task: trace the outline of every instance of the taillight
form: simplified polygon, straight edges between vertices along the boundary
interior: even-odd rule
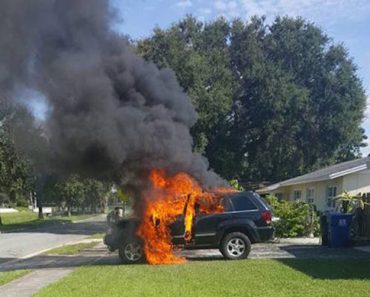
[[[263,220],[267,225],[271,224],[272,217],[272,213],[270,211],[266,210],[264,211],[263,211],[261,215]]]

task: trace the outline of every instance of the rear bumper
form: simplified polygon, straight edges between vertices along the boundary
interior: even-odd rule
[[[265,227],[258,227],[257,230],[258,235],[259,239],[260,242],[264,242],[272,240],[274,235],[274,228],[271,226],[267,226]]]

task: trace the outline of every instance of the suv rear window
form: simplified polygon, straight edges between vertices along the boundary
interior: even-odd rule
[[[237,211],[250,210],[254,210],[258,209],[256,205],[252,202],[251,198],[246,195],[242,195],[238,196],[232,197],[231,201],[234,207],[234,210]]]

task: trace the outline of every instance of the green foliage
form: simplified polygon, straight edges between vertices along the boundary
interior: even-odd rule
[[[229,32],[229,25],[223,18],[209,24],[204,24],[189,16],[166,30],[156,28],[151,38],[140,40],[137,45],[137,52],[146,59],[154,62],[161,67],[168,67],[175,71],[180,84],[191,98],[199,117],[197,122],[192,131],[195,143],[195,149],[200,152],[205,152],[209,142],[216,128],[231,110],[234,86],[233,74],[230,68],[230,57],[228,53],[227,36]]]
[[[17,152],[11,135],[9,132],[9,122],[4,118],[0,123],[0,191],[1,195],[0,199],[0,203],[11,204],[15,205],[18,200],[25,200],[32,188],[33,184],[33,177],[31,171],[30,163]]]
[[[236,179],[232,179],[234,180],[230,180],[229,182],[231,186],[232,187],[237,190],[240,191],[244,191],[244,190],[243,186],[240,185],[238,180]]]
[[[129,197],[128,193],[127,193],[122,189],[121,188],[117,190],[117,196],[118,200],[119,200],[126,203],[129,201]]]
[[[369,203],[365,202],[363,198],[359,196],[355,196],[351,195],[346,191],[344,191],[342,195],[336,199],[336,204],[339,209],[338,210],[344,213],[349,213],[353,212],[358,208],[364,209],[365,205],[369,205]]]
[[[99,206],[105,208],[105,207],[107,203],[107,197],[108,187],[103,182],[93,179],[85,179],[87,180],[83,180],[84,188],[84,203],[83,201],[84,206],[89,206],[92,208],[92,212],[96,212],[96,207]]]
[[[269,204],[273,210],[274,216],[278,217],[279,221],[274,222],[275,232],[276,237],[292,237],[307,236],[311,234],[317,235],[319,231],[319,225],[317,216],[309,204],[302,202],[295,202],[283,200],[279,200],[275,197],[270,195],[266,197],[266,200]]]
[[[61,197],[66,204],[69,210],[69,216],[70,214],[70,210],[72,207],[81,206],[83,202],[84,198],[84,188],[83,184],[80,179],[77,175],[70,175],[64,182],[60,182],[57,186],[58,189]]]
[[[212,167],[226,179],[236,178],[240,180],[254,182],[283,180],[332,163],[352,159],[360,155],[359,150],[365,138],[364,130],[360,128],[366,101],[365,92],[355,66],[343,45],[334,43],[320,28],[300,18],[278,17],[268,26],[264,18],[253,17],[247,24],[238,19],[230,23],[221,18],[213,22],[204,24],[190,16],[165,30],[155,29],[152,37],[137,41],[137,52],[147,59],[162,67],[169,67],[174,70],[181,85],[190,97],[199,115],[199,120],[192,130],[195,141],[195,149],[207,157]]]
[[[70,175],[67,179],[60,181],[54,176],[50,176],[45,183],[42,194],[49,203],[60,205],[66,205],[70,213],[71,208],[82,208],[86,211],[87,207],[91,213],[96,213],[98,206],[102,211],[106,207],[109,188],[109,184],[90,178],[83,178],[77,175]]]
[[[16,207],[28,207],[29,203],[26,199],[22,198],[24,199],[18,199],[16,203]]]

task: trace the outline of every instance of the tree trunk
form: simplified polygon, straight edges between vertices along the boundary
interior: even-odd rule
[[[9,195],[9,196],[11,203],[17,204],[16,203],[16,192],[13,190],[12,190]]]
[[[42,206],[39,206],[38,209],[38,218],[41,220],[45,219],[44,218]]]
[[[72,207],[68,206],[68,217],[71,217],[72,213],[71,215],[71,208]]]

